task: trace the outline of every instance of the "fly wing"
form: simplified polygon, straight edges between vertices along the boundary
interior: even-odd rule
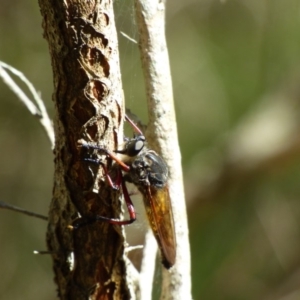
[[[176,257],[176,241],[172,208],[171,205],[169,193],[167,186],[161,189],[158,189],[152,186],[148,186],[144,195],[144,201],[149,222],[162,253],[162,262],[164,266],[168,269],[174,265]]]

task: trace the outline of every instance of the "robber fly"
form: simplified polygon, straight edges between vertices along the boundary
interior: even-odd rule
[[[124,116],[137,134],[132,139],[126,139],[122,149],[119,149],[112,152],[102,147],[83,143],[82,147],[89,149],[94,149],[106,154],[109,157],[119,166],[120,185],[121,185],[130,218],[129,220],[124,220],[112,219],[102,216],[96,216],[94,220],[103,220],[113,224],[126,225],[132,223],[136,220],[136,214],[126,186],[125,181],[133,183],[142,194],[147,215],[149,222],[162,254],[162,264],[168,269],[174,265],[176,257],[176,242],[173,216],[167,181],[168,181],[168,168],[165,162],[155,151],[148,149],[145,145],[146,140],[142,132],[133,122],[128,116]],[[108,181],[112,187],[117,188],[111,179],[106,168],[104,168]],[[91,159],[86,159],[89,161],[99,163],[98,161]]]

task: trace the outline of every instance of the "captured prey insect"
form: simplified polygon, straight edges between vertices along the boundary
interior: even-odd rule
[[[130,220],[124,220],[112,219],[102,216],[95,216],[96,221],[100,220],[108,222],[112,224],[126,225],[136,221],[136,216],[135,211],[126,186],[125,181],[130,182],[137,186],[143,197],[145,207],[148,219],[153,232],[161,251],[162,258],[162,262],[165,268],[169,269],[175,264],[176,254],[176,242],[173,216],[167,181],[168,181],[168,168],[165,162],[155,151],[148,149],[145,145],[146,141],[145,137],[141,131],[128,116],[124,116],[134,129],[135,133],[134,138],[126,139],[123,149],[119,149],[112,152],[102,147],[88,144],[82,144],[83,148],[97,150],[105,154],[113,160],[118,167],[118,174],[120,178],[118,186],[114,184],[108,173],[108,170],[104,167],[108,181],[113,188],[117,188],[121,186],[130,217]],[[99,160],[87,159],[85,160],[99,164],[103,164]]]

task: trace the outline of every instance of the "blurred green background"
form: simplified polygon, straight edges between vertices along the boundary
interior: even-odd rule
[[[170,56],[180,143],[181,145],[192,254],[192,282],[194,299],[219,299],[226,300],[270,299],[300,300],[300,169],[300,121],[300,2],[296,0],[196,0],[172,0],[167,3],[166,31]],[[0,81],[0,200],[47,215],[52,189],[53,158],[48,141],[40,126],[4,84]],[[54,299],[56,294],[53,279],[51,261],[47,255],[33,256],[32,250],[45,250],[46,222],[0,209],[0,299]],[[53,91],[52,74],[47,43],[42,37],[41,18],[37,1],[2,0],[0,12],[0,59],[22,71],[40,92],[52,117],[54,112],[51,97]],[[127,106],[146,121],[146,105],[137,46],[119,34],[122,71]],[[116,0],[117,28],[133,38],[137,38],[131,1]]]

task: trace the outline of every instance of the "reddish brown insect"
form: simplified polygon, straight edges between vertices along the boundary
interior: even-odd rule
[[[88,149],[95,149],[104,153],[117,163],[119,167],[119,177],[120,179],[118,184],[113,183],[106,169],[107,178],[110,184],[113,188],[117,188],[121,185],[130,218],[129,220],[124,220],[112,219],[101,216],[95,216],[95,220],[103,220],[113,224],[126,225],[136,221],[136,213],[125,184],[125,181],[135,184],[143,196],[146,211],[149,222],[161,251],[163,265],[168,269],[174,265],[176,257],[176,242],[172,209],[167,182],[168,180],[168,167],[164,161],[156,152],[148,149],[145,145],[145,137],[137,126],[126,115],[126,119],[131,125],[137,134],[133,139],[126,139],[123,149],[112,152],[102,147],[94,145],[86,144],[81,146]],[[85,159],[94,163],[103,164],[95,159]]]

